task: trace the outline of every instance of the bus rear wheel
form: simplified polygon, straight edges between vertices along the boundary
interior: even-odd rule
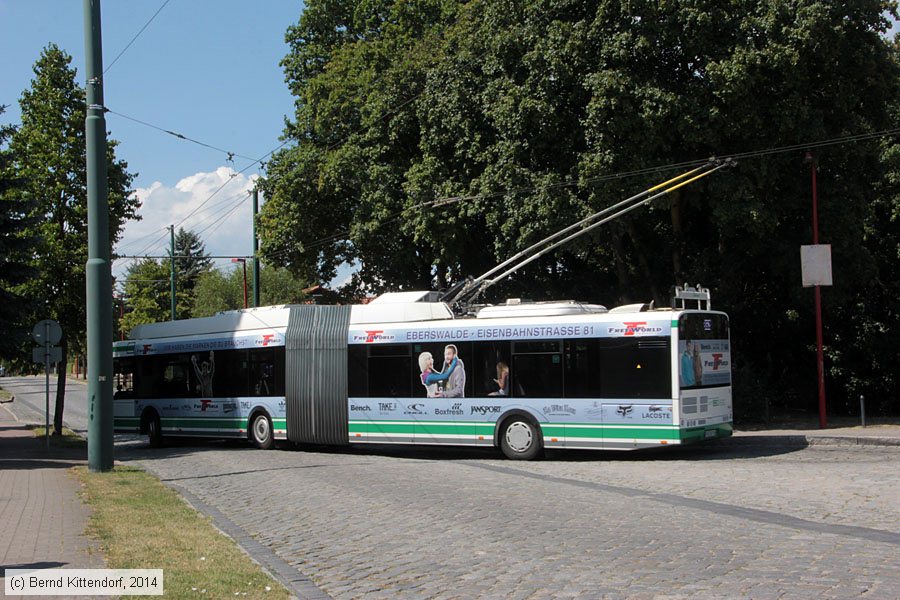
[[[161,425],[161,421],[159,416],[156,412],[151,411],[147,418],[147,429],[150,446],[155,448],[162,447],[164,443]]]
[[[271,449],[274,445],[274,436],[271,421],[265,413],[257,413],[252,420],[250,430],[251,440],[258,449]]]
[[[507,420],[501,428],[500,437],[500,448],[506,457],[513,460],[533,460],[540,457],[542,450],[542,440],[539,429],[533,422],[523,416],[513,416]]]

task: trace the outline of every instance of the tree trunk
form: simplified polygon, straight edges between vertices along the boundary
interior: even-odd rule
[[[658,307],[664,305],[663,299],[654,280],[652,271],[646,256],[642,249],[634,224],[629,219],[624,219],[624,225],[625,229],[632,241],[634,248],[634,252],[638,260],[638,264],[646,282],[651,292],[652,298]]]
[[[54,418],[54,435],[62,435],[63,419],[65,395],[67,364],[67,339],[64,334],[60,342],[61,353],[62,355],[61,361],[57,366],[57,385]]]
[[[682,262],[681,258],[683,241],[683,233],[682,220],[680,206],[680,194],[676,193],[672,200],[670,211],[673,235],[672,254],[672,264],[674,277],[676,284],[680,284],[684,276],[682,266]]]
[[[626,265],[626,256],[622,241],[622,237],[621,232],[618,227],[613,227],[613,231],[612,236],[616,267],[617,277],[619,281],[619,289],[618,300],[620,304],[625,302],[626,294],[628,287],[628,275]]]

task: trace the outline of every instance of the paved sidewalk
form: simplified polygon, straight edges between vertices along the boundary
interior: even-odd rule
[[[865,427],[839,422],[835,425],[820,429],[816,425],[802,422],[768,426],[764,428],[749,430],[736,430],[731,440],[735,443],[776,446],[792,445],[855,445],[900,446],[900,419],[895,419],[893,424],[880,423]]]
[[[104,568],[106,563],[96,543],[85,536],[84,532],[90,512],[78,496],[79,484],[69,471],[72,466],[86,464],[85,451],[52,447],[48,452],[40,440],[4,406],[0,404],[0,525],[0,571],[10,568]],[[0,597],[4,596],[5,579],[0,576]]]

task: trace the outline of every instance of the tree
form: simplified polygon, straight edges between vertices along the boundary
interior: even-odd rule
[[[195,288],[200,277],[211,269],[212,262],[205,250],[205,245],[196,232],[179,228],[175,235],[174,243],[175,257],[177,313],[180,319],[193,317],[192,311]],[[171,257],[172,253],[170,248],[166,253]]]
[[[125,298],[129,311],[121,318],[120,327],[126,334],[138,325],[164,321],[169,319],[171,306],[170,299],[171,290],[170,285],[170,266],[166,263],[161,263],[149,258],[132,264],[127,270],[123,288]]]
[[[85,330],[85,264],[87,260],[87,224],[85,118],[85,91],[76,84],[76,70],[70,66],[71,57],[52,43],[42,51],[34,66],[34,76],[30,89],[23,91],[20,101],[22,123],[12,136],[13,167],[15,174],[22,182],[22,197],[33,205],[30,215],[36,222],[24,232],[41,239],[30,263],[37,274],[21,286],[21,293],[29,299],[32,308],[31,319],[52,318],[61,324],[64,334],[61,342],[63,361],[59,366],[54,427],[57,434],[61,432],[65,392],[66,365],[69,351],[83,352]],[[109,238],[112,245],[118,240],[125,220],[136,218],[138,203],[130,188],[133,178],[125,162],[115,158],[116,141],[112,140],[108,143]]]
[[[737,395],[759,388],[782,404],[807,408],[815,402],[815,362],[810,350],[811,298],[799,285],[798,245],[810,242],[809,173],[799,150],[806,143],[895,128],[900,75],[896,50],[884,37],[894,2],[833,3],[820,0],[577,2],[562,0],[472,2],[463,6],[434,0],[340,3],[312,0],[297,25],[288,30],[289,55],[282,62],[297,108],[284,133],[296,143],[275,154],[260,185],[268,199],[259,220],[264,257],[311,280],[329,280],[340,263],[355,260],[363,265],[356,279],[370,289],[441,288],[481,271],[565,225],[676,174],[669,166],[714,155],[749,153],[736,168],[693,185],[540,259],[497,288],[493,296],[574,297],[606,303],[654,299],[665,304],[672,284],[701,281],[715,288],[716,303],[733,314]],[[879,384],[885,365],[865,358],[878,349],[873,333],[860,333],[859,306],[876,297],[889,304],[863,319],[877,330],[897,331],[897,300],[891,280],[897,269],[886,260],[896,248],[896,150],[871,141],[824,146],[819,152],[821,239],[834,245],[836,286],[824,293],[832,360],[831,395],[845,401],[853,390]]]
[[[243,308],[243,269],[237,267],[225,273],[218,270],[210,270],[199,277],[195,291],[195,299],[193,313],[195,317],[211,316],[221,311],[234,310]],[[261,289],[260,300],[262,306],[299,303],[305,299],[304,289],[305,283],[297,279],[286,269],[267,267],[260,270],[260,285]]]
[[[0,358],[11,360],[19,347],[27,338],[29,325],[24,319],[28,313],[26,300],[14,290],[35,274],[27,263],[37,241],[34,237],[21,234],[30,223],[29,216],[31,208],[27,200],[22,196],[20,188],[21,184],[13,171],[13,152],[5,147],[15,128],[3,124],[0,128],[0,330],[5,332],[0,341]],[[0,105],[0,116],[7,108]]]

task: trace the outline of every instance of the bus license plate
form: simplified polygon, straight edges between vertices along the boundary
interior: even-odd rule
[[[706,440],[707,439],[713,438],[717,437],[717,431],[715,430],[706,430],[704,434]]]

